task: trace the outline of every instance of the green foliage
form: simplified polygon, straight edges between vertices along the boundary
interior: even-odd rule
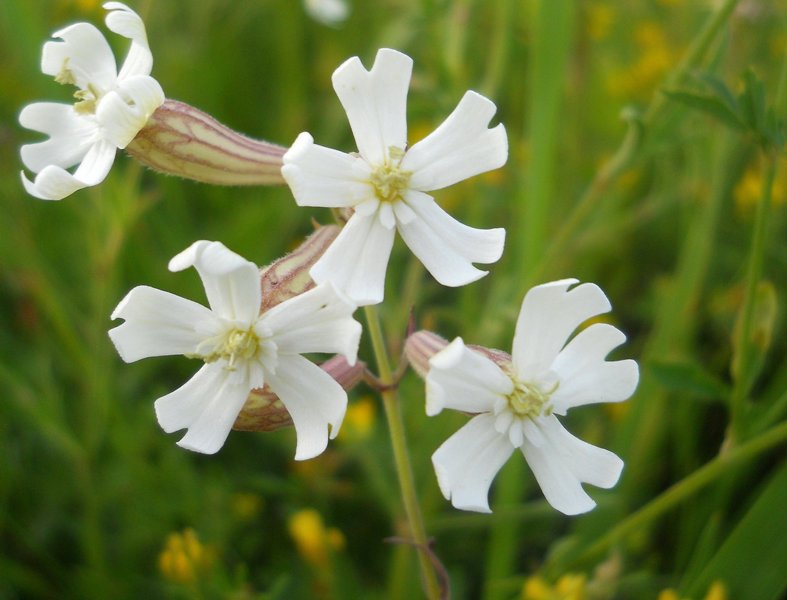
[[[666,586],[700,599],[714,580],[723,580],[734,598],[777,598],[785,592],[785,416],[787,412],[787,344],[783,316],[787,275],[784,34],[787,12],[778,2],[726,3],[714,14],[705,2],[624,3],[600,0],[573,3],[460,0],[352,0],[349,21],[332,29],[309,19],[299,0],[129,2],[144,16],[155,60],[153,73],[169,97],[188,102],[246,134],[287,145],[304,129],[326,146],[353,151],[350,130],[329,82],[333,68],[355,54],[368,66],[378,47],[396,47],[415,58],[415,74],[409,98],[410,143],[415,142],[450,112],[466,89],[479,89],[495,100],[509,136],[510,158],[505,168],[435,194],[457,218],[475,227],[507,227],[507,251],[485,279],[459,290],[439,287],[397,246],[390,266],[382,322],[393,356],[398,356],[411,305],[422,327],[469,342],[508,349],[519,305],[528,285],[571,276],[600,284],[613,302],[612,318],[630,339],[615,355],[639,360],[643,377],[636,395],[623,405],[586,407],[571,415],[570,428],[583,438],[617,452],[627,462],[622,481],[613,490],[588,489],[600,506],[590,514],[569,519],[548,508],[524,464],[507,464],[492,492],[493,515],[460,514],[439,493],[429,456],[462,422],[461,414],[425,418],[423,383],[410,373],[401,384],[402,407],[421,509],[457,598],[519,598],[526,577],[542,573],[552,585],[569,572],[586,574],[589,598],[653,598]],[[18,147],[39,138],[16,123],[20,108],[33,100],[67,100],[68,93],[39,72],[41,43],[66,23],[86,20],[101,26],[103,10],[90,0],[0,1],[0,154],[3,212],[0,222],[0,425],[0,600],[122,598],[415,598],[420,587],[415,550],[383,539],[402,535],[402,509],[380,402],[368,434],[342,433],[319,459],[294,464],[294,432],[233,433],[220,453],[209,458],[182,451],[157,425],[151,402],[186,381],[196,365],[180,357],[122,365],[107,336],[112,309],[130,288],[144,283],[200,301],[201,287],[194,273],[168,273],[167,260],[197,239],[216,239],[258,264],[269,264],[310,232],[310,217],[329,222],[328,212],[296,208],[287,188],[214,188],[154,175],[120,154],[105,183],[53,204],[26,197],[20,184]],[[326,565],[308,561],[287,530],[293,514],[312,507],[345,540],[330,547]],[[159,562],[170,535],[193,528],[208,555],[195,576],[178,579]],[[761,185],[753,196],[742,184],[751,172]],[[371,393],[361,385],[350,397],[353,406]],[[360,357],[373,363],[367,340]]]

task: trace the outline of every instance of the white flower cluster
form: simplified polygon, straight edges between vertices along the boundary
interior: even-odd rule
[[[221,448],[252,390],[269,389],[287,409],[297,434],[296,460],[319,455],[341,426],[348,394],[330,375],[302,355],[310,353],[341,354],[350,366],[355,363],[362,326],[351,317],[357,307],[383,301],[386,271],[396,232],[439,284],[462,287],[487,274],[473,265],[495,263],[504,252],[504,229],[478,230],[459,222],[442,209],[428,193],[505,165],[509,149],[504,125],[488,126],[497,109],[492,101],[471,90],[432,134],[410,146],[407,135],[407,97],[413,64],[408,56],[392,49],[380,49],[369,71],[354,56],[333,72],[333,86],[347,115],[358,151],[347,153],[317,145],[309,133],[301,133],[283,157],[266,146],[258,150],[289,185],[298,205],[340,209],[348,221],[307,267],[311,279],[297,294],[274,304],[262,297],[259,268],[216,242],[198,241],[170,261],[172,272],[194,267],[202,279],[210,308],[144,285],[133,289],[111,315],[126,321],[109,332],[123,360],[181,354],[203,362],[188,383],[155,401],[156,414],[164,431],[188,430],[178,444],[191,450],[212,454]],[[487,496],[491,481],[516,448],[523,453],[550,504],[567,515],[585,512],[595,505],[581,484],[610,487],[617,482],[624,463],[611,452],[580,441],[565,430],[558,419],[570,408],[590,403],[623,401],[633,393],[638,381],[637,364],[631,360],[606,362],[606,355],[626,338],[610,324],[594,323],[569,340],[573,331],[590,318],[610,310],[610,303],[598,286],[565,280],[534,287],[525,297],[515,331],[511,356],[466,346],[460,337],[435,353],[421,371],[426,377],[426,412],[431,416],[448,407],[474,416],[432,455],[441,491],[459,509],[489,511]],[[48,135],[48,140],[22,147],[22,162],[37,175],[32,182],[22,173],[25,188],[34,197],[57,200],[106,178],[117,150],[129,146],[165,100],[161,87],[150,75],[153,60],[140,16],[119,2],[107,2],[106,27],[132,42],[127,58],[119,72],[108,43],[96,27],[83,22],[61,30],[43,48],[42,70],[61,84],[76,85],[75,104],[33,103],[20,113],[21,125]],[[173,101],[158,118],[194,119],[210,137],[210,145],[222,138],[213,119]],[[134,155],[155,149],[147,164],[166,164],[167,144],[147,136]],[[335,22],[346,16],[342,3],[320,3]],[[254,141],[235,136],[234,142],[249,150],[244,160],[256,161]],[[222,163],[217,168],[230,184],[235,174]],[[170,120],[167,135],[178,137],[180,130]],[[205,156],[188,156],[197,165]]]

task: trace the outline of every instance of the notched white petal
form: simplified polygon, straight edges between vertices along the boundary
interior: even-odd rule
[[[573,331],[581,324],[588,319],[611,310],[611,305],[605,294],[597,285],[590,283],[583,283],[569,290],[570,285],[577,283],[577,279],[566,279],[537,286],[528,291],[523,301],[516,326],[512,352],[512,360],[518,377],[523,380],[536,380],[546,373]]]
[[[131,40],[131,47],[118,76],[121,80],[131,76],[140,75],[149,75],[152,69],[153,59],[149,47],[144,24],[140,16],[124,4],[119,2],[108,2],[102,5],[105,10],[109,11],[105,19],[107,27],[115,33]]]
[[[89,148],[80,165],[73,175],[61,167],[50,165],[43,168],[31,183],[22,171],[21,175],[23,184],[27,192],[34,197],[45,200],[60,200],[81,189],[98,184],[106,177],[114,160],[116,149],[110,143],[99,140]]]
[[[438,282],[449,287],[462,286],[477,280],[488,273],[473,266],[474,262],[486,264],[496,262],[502,254],[505,242],[505,230],[501,228],[485,230],[473,228],[463,224],[449,215],[429,196],[420,192],[410,191],[407,195],[407,202],[410,208],[417,217],[407,222],[400,222],[398,228],[406,244]]]
[[[74,85],[83,90],[91,85],[103,92],[111,88],[115,83],[117,76],[115,59],[109,44],[101,32],[93,25],[86,23],[77,23],[55,33],[52,37],[59,38],[63,41],[51,41],[44,44],[41,66],[43,73],[53,76],[61,83]]]
[[[188,355],[194,353],[205,335],[199,330],[204,328],[204,323],[215,321],[215,317],[206,307],[170,293],[146,286],[138,286],[129,292],[118,305],[111,315],[111,319],[124,319],[125,323],[110,330],[109,335],[122,359],[126,362],[133,362],[146,357],[184,354]]]
[[[498,400],[513,391],[513,382],[496,364],[486,357],[468,348],[461,338],[456,338],[445,348],[433,356],[429,361],[429,369],[426,380],[426,414],[432,416],[447,408],[472,413],[491,412]]]
[[[180,447],[193,451],[212,455],[222,447],[228,436],[232,426],[248,396],[249,388],[246,382],[231,377],[231,372],[223,368],[217,361],[203,366],[188,382],[173,392],[158,399],[154,405],[160,426],[168,433],[188,427],[186,435],[177,443]]]
[[[367,71],[358,57],[350,58],[337,68],[332,77],[334,88],[346,112],[361,156],[372,164],[382,164],[391,145],[404,150],[407,140],[406,111],[406,100],[412,69],[412,58],[397,51],[383,48],[379,50],[371,70]]]
[[[445,498],[451,501],[455,508],[479,512],[491,512],[488,501],[488,491],[495,476],[511,455],[514,449],[507,437],[497,432],[494,427],[494,416],[483,414],[475,417],[444,442],[432,456],[432,460],[440,488]]]
[[[596,323],[582,331],[567,344],[555,359],[552,369],[560,378],[560,385],[550,399],[559,414],[573,407],[592,403],[624,401],[632,395],[638,383],[639,376],[637,363],[633,359],[607,362],[605,358],[612,350],[622,344],[626,338],[624,334],[610,324]]]
[[[604,488],[610,488],[617,482],[623,467],[623,462],[612,452],[589,444],[577,438],[564,429],[555,416],[540,420],[541,430],[547,441],[540,448],[526,442],[521,449],[535,476],[548,502],[556,509],[568,515],[580,514],[589,511],[595,506],[595,502],[582,487],[582,482]]]
[[[331,282],[337,290],[345,294],[358,306],[377,304],[383,300],[385,275],[394,240],[395,229],[386,229],[374,215],[364,216],[356,213],[350,219],[336,239],[310,270],[311,277],[318,283]]]
[[[435,131],[408,150],[400,167],[413,173],[410,183],[413,189],[424,191],[437,190],[484,172],[498,168],[505,164],[508,154],[507,137],[502,123],[489,130],[488,125],[496,111],[495,103],[474,91],[467,91],[457,107]]]
[[[368,181],[371,173],[369,166],[363,159],[335,150],[314,144],[312,136],[305,132],[300,134],[283,158],[282,175],[289,186],[298,206],[349,207],[374,197],[374,190]]]
[[[46,134],[50,138],[41,142],[23,145],[20,152],[23,163],[27,168],[36,173],[51,165],[66,169],[80,162],[99,135],[97,122],[79,118],[72,105],[49,102],[37,102],[25,106],[20,113],[19,122],[23,127]]]
[[[229,320],[250,323],[256,318],[259,312],[261,300],[259,273],[257,266],[227,248],[222,243],[201,240],[194,243],[188,248],[171,259],[169,266],[170,271],[180,271],[192,266],[196,268],[202,280],[210,306],[220,316]]]
[[[362,326],[351,317],[357,306],[328,283],[324,283],[306,292],[280,303],[262,315],[260,320],[270,331],[270,339],[277,345],[278,351],[285,354],[322,353],[341,353],[350,365],[355,364]]]
[[[296,430],[297,440],[295,460],[303,460],[312,458],[322,453],[327,446],[329,435],[331,439],[337,435],[346,411],[347,401],[347,394],[334,379],[316,365],[299,355],[292,355],[281,358],[275,374],[267,374],[269,386],[278,396],[289,412]]]

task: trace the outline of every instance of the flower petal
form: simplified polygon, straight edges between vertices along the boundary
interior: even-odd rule
[[[82,90],[87,89],[88,83],[97,88],[99,92],[104,93],[115,85],[117,78],[116,64],[111,48],[102,33],[93,25],[86,23],[77,23],[54,33],[53,37],[63,40],[44,43],[41,67],[44,73],[73,83]]]
[[[352,316],[356,308],[347,298],[339,294],[330,283],[326,283],[287,300],[275,306],[261,316],[260,324],[271,331],[271,340],[275,343],[280,354],[298,354],[314,352],[343,354],[351,366],[355,363],[362,327]]]
[[[566,279],[537,286],[528,291],[522,303],[513,340],[512,359],[517,376],[523,381],[536,380],[547,372],[561,349],[573,331],[588,318],[610,311],[611,307],[608,299],[599,287],[591,283],[581,284],[568,291],[570,285],[577,283],[577,279]]]
[[[407,94],[412,70],[412,59],[406,55],[394,50],[384,48],[378,51],[371,71],[366,71],[358,57],[352,57],[335,70],[332,79],[334,88],[346,112],[361,156],[373,165],[383,164],[388,156],[388,151],[391,146],[404,150],[407,142],[406,107]]]
[[[473,266],[472,262],[489,263],[497,261],[502,254],[505,240],[505,230],[501,228],[485,230],[472,228],[456,220],[438,206],[432,198],[422,192],[408,191],[406,198],[407,204],[418,217],[406,222],[398,222],[398,228],[405,242],[438,282],[446,286],[455,287],[471,283],[488,273]]]
[[[47,166],[52,165],[66,169],[80,162],[95,141],[99,133],[98,126],[94,119],[80,117],[74,110],[72,105],[48,102],[40,102],[25,106],[19,116],[19,122],[25,128],[44,133],[50,136],[46,141],[21,146],[21,157],[25,166],[33,172],[39,172]]]
[[[506,436],[497,432],[494,427],[494,417],[488,414],[482,414],[475,417],[444,442],[432,456],[432,460],[440,488],[445,498],[450,500],[455,508],[480,512],[491,512],[488,502],[488,493],[492,480],[511,455],[514,449]]]
[[[221,317],[242,323],[252,323],[257,317],[260,309],[261,295],[259,272],[257,266],[233,252],[220,243],[201,240],[194,243],[188,248],[174,257],[169,264],[170,271],[180,271],[192,266],[196,268],[202,280],[211,309]]]
[[[111,31],[133,41],[117,79],[123,80],[128,77],[139,75],[147,76],[151,72],[153,61],[152,53],[150,52],[144,24],[139,15],[121,2],[106,2],[102,7],[109,11],[105,19],[107,26]]]
[[[496,110],[495,103],[475,92],[467,91],[456,108],[434,132],[410,148],[401,163],[401,169],[413,172],[409,185],[414,189],[424,191],[438,190],[483,172],[498,168],[505,164],[508,154],[508,145],[505,129],[501,123],[489,130],[488,125]]]
[[[609,402],[620,402],[630,397],[636,388],[639,376],[637,363],[633,360],[627,360],[607,362],[605,358],[612,350],[624,342],[626,338],[624,334],[610,324],[598,323],[592,325],[573,338],[559,354],[552,365],[552,370],[558,375],[560,382],[558,389],[551,396],[552,405],[558,414],[562,414],[569,408],[592,403]]]
[[[374,190],[368,181],[371,173],[369,165],[362,158],[314,144],[312,136],[305,132],[300,134],[283,158],[282,175],[290,187],[297,204],[301,206],[344,207],[353,206],[374,197]]]
[[[24,187],[29,194],[40,199],[51,200],[60,200],[78,190],[98,184],[106,177],[114,161],[116,149],[112,144],[103,140],[98,140],[91,146],[73,175],[61,167],[50,165],[40,171],[33,182],[29,181],[23,172],[21,175]]]
[[[146,357],[183,354],[187,355],[195,353],[199,344],[205,339],[200,324],[217,319],[212,312],[202,305],[167,292],[146,286],[138,286],[131,290],[112,313],[111,319],[124,318],[126,322],[110,330],[109,335],[122,359],[126,362],[133,362]]]
[[[212,455],[222,447],[247,397],[250,390],[241,379],[230,376],[230,372],[217,363],[206,364],[185,384],[173,392],[156,400],[154,405],[160,426],[168,433],[180,429],[189,428],[186,434],[177,444],[185,449]]]
[[[548,443],[537,448],[526,439],[522,451],[548,502],[557,510],[569,516],[586,512],[595,507],[595,502],[582,488],[582,483],[587,483],[604,488],[611,488],[618,480],[623,467],[623,461],[612,452],[589,444],[570,434],[560,423],[555,416],[539,419],[538,424]]]
[[[322,453],[328,445],[329,427],[331,440],[337,435],[347,407],[347,395],[340,385],[324,371],[304,357],[298,355],[280,356],[275,375],[269,372],[266,376],[268,385],[278,396],[289,412],[296,430],[297,440],[295,460],[303,460],[312,458]]]
[[[495,363],[485,356],[468,348],[458,336],[445,348],[430,358],[426,382],[426,414],[430,416],[438,414],[444,407],[470,413],[491,412],[497,400],[513,392],[513,381]]]
[[[96,116],[102,127],[102,134],[118,148],[125,148],[145,125],[152,114],[164,101],[164,96],[160,86],[154,79],[144,76],[135,76],[126,80],[118,90],[109,92],[102,98],[97,107]]]
[[[368,216],[353,214],[336,239],[310,270],[311,277],[318,283],[330,282],[359,306],[379,303],[383,300],[385,275],[394,240],[395,228],[388,229],[383,226],[375,214]]]

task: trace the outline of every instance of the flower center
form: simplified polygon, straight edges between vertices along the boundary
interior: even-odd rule
[[[372,173],[370,181],[374,187],[377,198],[382,202],[386,202],[393,203],[403,199],[403,192],[408,188],[412,172],[401,169],[400,164],[406,151],[392,145],[388,150],[388,160],[383,164],[376,167]]]
[[[227,360],[227,370],[235,370],[237,361],[247,361],[256,355],[260,345],[260,340],[251,327],[245,330],[239,329],[232,329],[227,332],[209,355],[202,356],[202,358],[207,364],[222,359]]]
[[[88,83],[86,89],[77,90],[74,94],[74,98],[78,101],[73,105],[76,112],[83,115],[90,114],[95,114],[97,104],[101,95],[92,83]],[[76,85],[76,78],[69,66],[69,58],[66,57],[59,73],[55,77],[55,82],[65,85]]]
[[[549,391],[544,391],[538,386],[532,383],[519,381],[513,378],[514,385],[514,389],[506,398],[510,409],[515,416],[522,418],[527,418],[531,419],[543,415],[549,415],[552,411],[552,407],[549,403],[549,399],[551,395],[557,388],[557,382]]]

